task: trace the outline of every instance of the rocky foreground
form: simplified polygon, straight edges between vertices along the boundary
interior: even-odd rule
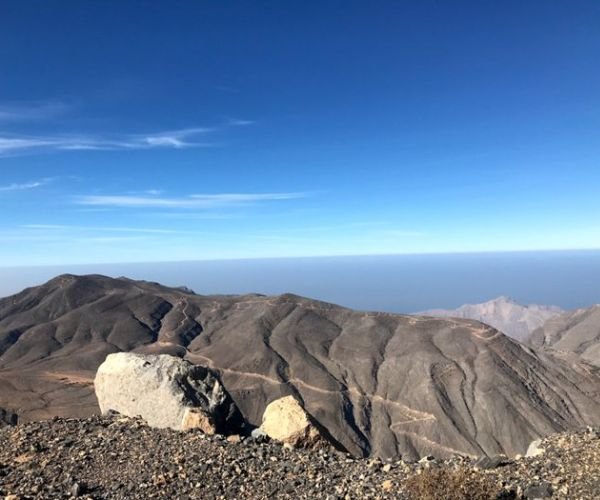
[[[84,419],[56,419],[0,429],[0,496],[11,500],[37,498],[189,498],[217,499],[244,498],[309,498],[338,499],[371,498],[430,499],[543,498],[594,499],[600,495],[600,428],[556,435],[540,442],[536,456],[510,460],[502,457],[475,459],[457,458],[441,461],[429,457],[416,462],[357,459],[333,450],[310,451],[295,449],[271,442],[258,442],[264,438],[208,436],[198,431],[182,432],[150,428],[139,420],[114,415]]]

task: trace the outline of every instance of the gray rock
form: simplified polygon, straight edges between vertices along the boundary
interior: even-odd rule
[[[70,493],[72,497],[78,497],[82,495],[85,491],[84,487],[81,483],[77,482],[72,485],[72,486],[70,490]]]
[[[94,383],[96,394],[101,411],[106,413],[112,410],[131,417],[140,416],[151,426],[159,428],[171,428],[177,430],[188,430],[192,428],[198,428],[206,433],[237,431],[243,426],[243,419],[237,408],[213,371],[170,355],[144,355],[129,353],[110,354],[98,369]]]
[[[265,432],[259,427],[254,429],[253,429],[250,436],[252,440],[257,441],[255,442],[260,443],[265,442],[269,440],[269,438]]]
[[[549,498],[553,496],[553,491],[552,487],[549,483],[545,482],[535,483],[528,486],[525,490],[525,497],[529,499],[538,499]]]
[[[475,461],[474,466],[475,468],[483,470],[487,470],[496,468],[505,465],[509,463],[509,461],[506,456],[500,455],[495,456],[491,457],[484,456]]]

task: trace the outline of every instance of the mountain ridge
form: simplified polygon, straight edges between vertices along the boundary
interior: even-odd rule
[[[554,317],[532,332],[527,340],[533,347],[543,348],[565,353],[573,353],[585,361],[600,368],[600,303],[587,308],[580,308]]]
[[[95,371],[107,354],[120,351],[173,354],[216,370],[246,419],[256,426],[268,402],[292,394],[323,427],[352,454],[384,457],[464,454],[469,456],[522,453],[531,439],[600,421],[600,380],[598,372],[521,344],[486,325],[467,319],[447,319],[358,311],[290,294],[279,295],[201,296],[153,283],[94,276],[62,275],[40,286],[0,300],[0,407],[19,409],[23,421],[54,416],[88,416],[98,412],[91,384]]]

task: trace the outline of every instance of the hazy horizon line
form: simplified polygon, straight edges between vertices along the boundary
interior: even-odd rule
[[[489,250],[461,251],[421,252],[393,253],[349,254],[314,255],[298,256],[281,256],[214,258],[184,259],[178,260],[151,260],[129,261],[116,261],[81,263],[64,263],[20,265],[6,265],[0,264],[0,269],[39,268],[47,268],[67,266],[80,267],[89,266],[124,265],[190,263],[203,262],[219,262],[285,260],[301,260],[347,258],[393,257],[444,256],[473,255],[504,255],[508,254],[573,253],[587,253],[600,252],[600,248],[568,248],[562,249]]]

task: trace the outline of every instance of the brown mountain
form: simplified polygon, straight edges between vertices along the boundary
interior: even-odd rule
[[[431,318],[357,311],[292,295],[201,296],[151,283],[103,277],[65,275],[0,301],[0,407],[17,410],[23,420],[60,415],[84,416],[98,411],[91,384],[96,369],[108,353],[122,351],[175,354],[218,371],[228,391],[251,424],[259,424],[265,406],[274,399],[291,393],[298,398],[307,410],[341,445],[354,454],[416,457],[426,455],[522,453],[532,439],[558,431],[600,422],[600,378],[595,371],[522,345],[491,328],[473,320]]]
[[[596,305],[589,308],[580,309],[560,315],[549,320],[531,334],[528,342],[534,346],[548,348],[565,353],[575,353],[583,360],[600,368],[600,305]]]

